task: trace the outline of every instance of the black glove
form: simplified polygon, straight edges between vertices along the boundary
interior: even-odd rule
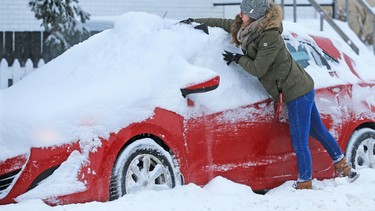
[[[227,65],[231,65],[229,64],[233,61],[238,64],[240,59],[243,55],[241,54],[236,54],[226,51],[224,52],[226,53],[221,54],[224,56],[223,59],[224,60],[227,62]]]
[[[190,24],[195,21],[193,18],[190,18],[183,20],[178,23],[185,24]]]

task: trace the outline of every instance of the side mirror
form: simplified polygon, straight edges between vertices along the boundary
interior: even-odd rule
[[[182,88],[180,89],[183,97],[185,98],[187,95],[192,94],[198,93],[202,93],[214,90],[215,89],[219,86],[220,80],[220,76],[217,76],[207,81],[196,84],[190,85],[184,88]]]

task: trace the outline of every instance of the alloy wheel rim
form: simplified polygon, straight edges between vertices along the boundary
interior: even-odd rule
[[[355,160],[355,164],[356,168],[375,168],[375,139],[371,138],[364,140],[359,146],[357,149]]]
[[[125,180],[126,186],[126,193],[136,193],[145,190],[163,190],[172,188],[171,177],[170,173],[167,168],[163,164],[161,160],[154,156],[149,154],[143,154],[135,157],[131,162],[127,171]]]

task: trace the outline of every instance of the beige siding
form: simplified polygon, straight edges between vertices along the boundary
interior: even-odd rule
[[[190,17],[223,17],[224,11],[224,7],[214,7],[212,3],[229,2],[234,0],[80,0],[80,6],[86,11],[90,13],[93,17],[97,18],[101,16],[117,16],[129,11],[143,11],[162,16],[166,15],[167,18],[180,19]],[[41,30],[40,24],[41,22],[35,19],[33,13],[28,6],[28,0],[0,0],[0,31],[18,31]]]

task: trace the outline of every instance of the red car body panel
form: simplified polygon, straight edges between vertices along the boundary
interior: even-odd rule
[[[336,60],[338,60],[341,58],[341,54],[339,50],[335,47],[331,40],[327,38],[318,36],[310,35],[314,40],[318,46],[322,49],[328,54]]]
[[[185,116],[160,108],[156,108],[152,117],[144,121],[126,126],[118,132],[110,134],[110,138],[101,140],[102,145],[89,154],[88,161],[81,169],[76,177],[86,185],[86,189],[81,192],[45,199],[48,204],[61,204],[94,201],[109,201],[110,178],[115,161],[121,150],[141,137],[152,137],[170,150],[177,159],[185,183],[195,183],[202,186],[216,176],[222,176],[239,183],[250,185],[253,190],[269,189],[277,186],[288,180],[297,179],[297,164],[290,140],[289,129],[286,111],[279,119],[275,113],[275,107],[271,98],[261,102],[212,114],[196,113]],[[316,102],[321,114],[324,123],[329,130],[334,132],[341,149],[345,151],[348,140],[355,130],[363,124],[374,124],[375,118],[371,114],[375,112],[375,108],[367,105],[368,109],[359,115],[353,108],[352,104],[359,103],[366,105],[365,99],[361,102],[352,102],[352,85],[348,84],[324,88],[316,90]],[[14,203],[16,197],[24,193],[31,187],[36,185],[37,178],[44,172],[59,165],[65,161],[74,150],[80,151],[80,147],[78,142],[57,147],[31,149],[30,155],[22,155],[0,163],[0,177],[16,170],[20,171],[9,187],[9,192],[0,200],[0,204]],[[310,143],[311,152],[313,157],[313,176],[318,179],[332,178],[334,174],[332,160],[319,142],[311,138]],[[339,52],[329,39],[312,36],[319,46],[336,59],[341,59]],[[198,85],[190,85],[189,89],[206,88],[219,84],[218,77]],[[362,87],[374,87],[373,84],[361,83]],[[188,97],[187,101],[192,107],[193,103]],[[328,108],[335,108],[334,112]]]
[[[180,158],[181,158],[180,163],[181,168],[186,168],[186,165],[182,162],[184,157],[184,149],[181,148],[182,144],[182,129],[181,131],[182,118],[177,114],[163,109],[157,108],[153,117],[139,123],[133,124],[123,129],[115,134],[111,134],[111,137],[107,140],[102,140],[103,145],[100,147],[96,153],[90,153],[90,164],[86,166],[82,169],[78,178],[82,177],[82,175],[90,168],[90,172],[95,171],[96,175],[88,174],[85,176],[87,191],[63,196],[58,198],[59,203],[69,203],[72,201],[82,202],[93,201],[109,201],[109,196],[110,178],[112,171],[112,169],[118,154],[124,146],[129,145],[134,140],[136,140],[135,137],[143,134],[151,134],[158,137],[166,143],[173,152],[181,152],[175,155]],[[55,200],[50,202],[54,204]]]
[[[67,159],[72,151],[79,150],[78,142],[73,144],[69,144],[57,147],[39,148],[32,148],[29,156],[26,162],[26,156],[18,157],[8,160],[4,162],[0,163],[0,169],[7,169],[8,163],[13,163],[17,166],[22,170],[20,173],[18,178],[15,178],[16,181],[12,188],[8,193],[6,197],[0,200],[0,204],[13,203],[15,198],[21,194],[26,192],[37,178],[37,177],[50,168],[54,167],[59,165]],[[22,162],[23,166],[18,165]]]
[[[0,163],[0,164],[2,168],[0,168],[0,175],[2,175],[10,173],[17,170],[21,169],[24,164],[26,163],[28,155],[21,155],[7,160],[4,160],[6,161]]]
[[[322,49],[329,55],[336,60],[344,59],[344,60],[350,69],[353,74],[357,77],[360,78],[357,72],[355,71],[354,66],[354,62],[347,54],[343,53],[341,54],[337,48],[334,45],[330,39],[323,37],[315,36],[311,35],[311,36],[320,48]]]

